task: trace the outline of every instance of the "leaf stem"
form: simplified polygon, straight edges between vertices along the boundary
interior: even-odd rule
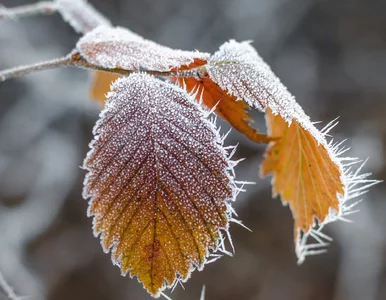
[[[31,16],[34,15],[43,14],[48,15],[52,14],[56,12],[56,4],[53,2],[49,1],[45,1],[43,2],[39,2],[34,4],[24,5],[12,8],[6,8],[1,5],[0,6],[0,20],[3,19],[13,19],[17,17]]]
[[[29,74],[34,72],[57,68],[59,67],[68,66],[77,67],[85,69],[89,69],[113,73],[120,75],[125,76],[129,75],[133,73],[143,72],[152,75],[162,77],[200,77],[203,72],[203,67],[202,66],[198,68],[185,71],[167,71],[141,70],[126,70],[118,68],[111,69],[92,64],[86,61],[81,57],[79,53],[75,52],[65,57],[51,60],[50,60],[34,64],[17,67],[4,70],[0,72],[0,83],[8,79],[14,78]]]

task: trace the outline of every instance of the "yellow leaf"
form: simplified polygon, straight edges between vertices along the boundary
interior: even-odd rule
[[[106,100],[107,100],[106,94],[110,91],[110,86],[112,82],[121,77],[121,76],[109,72],[95,71],[97,72],[92,72],[92,77],[90,87],[90,97],[94,100],[98,101],[101,107],[103,108]]]
[[[339,213],[339,202],[337,194],[344,195],[344,185],[341,179],[341,172],[339,167],[331,158],[325,147],[317,142],[317,140],[294,119],[290,125],[279,115],[273,115],[271,111],[267,108],[266,119],[272,136],[280,139],[269,146],[265,155],[265,159],[261,166],[261,173],[263,177],[269,174],[273,174],[273,195],[276,196],[280,194],[283,204],[289,203],[295,221],[294,228],[295,243],[301,233],[308,233],[314,225],[316,220],[321,223],[325,220],[332,208]]]

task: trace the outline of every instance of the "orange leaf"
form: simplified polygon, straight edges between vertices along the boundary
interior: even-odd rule
[[[101,236],[102,246],[106,252],[112,249],[112,261],[119,265],[123,274],[130,272],[130,276],[136,276],[152,296],[158,296],[162,290],[175,284],[177,280],[186,281],[195,268],[202,269],[211,251],[222,250],[222,230],[228,230],[231,209],[229,201],[234,199],[236,186],[228,171],[233,167],[227,156],[214,125],[205,119],[205,113],[195,101],[183,90],[146,74],[132,74],[113,83],[112,92],[101,118],[94,129],[95,138],[83,166],[89,171],[86,178],[83,197],[91,199],[88,214],[94,216],[94,233]]]
[[[250,109],[248,104],[241,100],[237,101],[236,97],[232,96],[222,89],[208,77],[197,79],[193,77],[180,77],[171,79],[177,82],[189,92],[193,91],[197,92],[196,100],[201,102],[210,109],[215,108],[215,113],[229,123],[230,125],[253,141],[259,143],[267,143],[272,140],[264,134],[262,134],[252,127],[253,120],[246,111]],[[177,69],[180,70],[187,70],[199,67],[200,66],[206,64],[206,61],[201,59],[195,59],[195,61],[187,66],[183,66]]]
[[[227,92],[223,90],[209,78],[198,79],[192,78],[179,78],[180,85],[186,84],[185,85],[188,92],[193,90],[198,91],[197,96],[197,100],[200,101],[202,95],[202,103],[211,110],[215,105],[216,107],[214,112],[230,124],[230,125],[253,141],[259,143],[267,143],[273,140],[264,134],[260,133],[255,129],[251,127],[252,119],[247,112],[250,108],[245,102],[241,100],[237,101],[236,97],[230,96]]]
[[[298,240],[301,233],[308,233],[312,228],[315,223],[315,218],[319,223],[323,223],[332,209],[339,213],[340,207],[337,194],[345,195],[344,185],[341,179],[341,171],[339,166],[332,160],[330,155],[326,149],[322,144],[318,144],[317,140],[294,119],[290,125],[279,115],[273,115],[271,111],[267,108],[266,120],[272,136],[280,139],[270,145],[265,155],[265,159],[261,166],[261,173],[264,177],[269,174],[273,174],[273,192],[274,196],[280,195],[282,200],[283,204],[289,203],[295,222],[294,229],[295,241]]]
[[[110,87],[111,83],[121,77],[121,76],[112,73],[99,71],[95,71],[97,72],[92,72],[92,76],[90,90],[90,97],[94,100],[98,101],[101,107],[103,108],[107,99],[106,94],[110,91]]]

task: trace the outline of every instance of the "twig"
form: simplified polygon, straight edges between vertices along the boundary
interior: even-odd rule
[[[65,21],[68,22],[75,31],[82,34],[86,34],[88,32],[101,25],[106,26],[112,26],[111,22],[91,5],[87,0],[56,0],[57,9],[60,14]]]
[[[166,71],[140,70],[126,70],[117,68],[111,69],[106,68],[89,63],[82,58],[78,53],[74,53],[65,57],[29,65],[22,66],[14,68],[7,69],[0,72],[0,83],[8,79],[14,78],[29,74],[34,72],[63,67],[69,66],[95,70],[113,73],[124,76],[139,72],[143,72],[151,75],[163,77],[200,77],[203,73],[203,67],[196,68],[191,70],[174,72],[170,71]]]
[[[40,2],[33,4],[26,5],[20,6],[13,8],[8,8],[2,7],[0,4],[0,20],[8,18],[12,19],[18,17],[30,16],[34,15],[43,14],[49,15],[55,13],[56,11],[56,5],[55,3],[50,1],[45,1],[47,2]]]
[[[1,272],[0,273],[0,293],[3,293],[5,296],[7,300],[20,300],[21,298],[20,296],[16,295],[12,288],[6,281]]]
[[[70,24],[75,31],[79,33],[84,34],[101,25],[108,26],[112,26],[110,21],[99,12],[86,0],[56,0],[54,1],[47,1],[10,8],[5,7],[0,4],[0,19],[17,19],[18,17],[22,17],[43,14],[48,15],[59,12],[63,19]]]

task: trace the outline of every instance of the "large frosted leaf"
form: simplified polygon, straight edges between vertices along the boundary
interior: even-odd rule
[[[149,70],[168,71],[174,68],[190,64],[196,59],[200,59],[207,60],[208,54],[203,53],[178,50],[174,50],[143,38],[127,29],[119,27],[111,27],[101,26],[89,33],[79,40],[76,47],[84,59],[90,63],[107,68],[119,68],[127,70],[138,70],[142,68]]]
[[[152,295],[157,296],[165,287],[173,285],[178,280],[186,281],[194,268],[202,269],[211,250],[216,251],[222,246],[221,230],[227,230],[231,212],[230,202],[235,196],[235,185],[232,178],[228,172],[232,167],[214,125],[205,118],[205,114],[194,100],[185,92],[179,88],[144,74],[136,74],[118,80],[113,84],[109,99],[94,130],[95,138],[91,145],[91,149],[83,165],[89,172],[85,180],[84,198],[91,197],[89,215],[94,216],[94,233],[101,236],[102,245],[105,251],[112,250],[112,258],[114,263],[119,265],[123,274],[130,272],[130,276],[137,276],[139,280]]]

